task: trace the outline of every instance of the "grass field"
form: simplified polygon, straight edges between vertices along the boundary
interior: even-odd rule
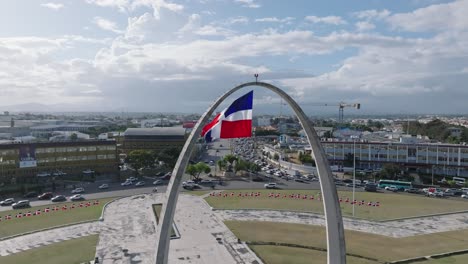
[[[468,254],[464,254],[464,255],[453,256],[439,259],[430,260],[425,262],[421,262],[420,264],[464,264],[468,263]]]
[[[457,200],[448,198],[444,199],[434,198],[430,198],[419,195],[412,195],[387,193],[355,192],[355,199],[359,201],[363,200],[366,201],[379,202],[381,207],[355,206],[355,216],[359,218],[374,220],[385,220],[397,218],[434,214],[458,211],[468,211],[468,201]],[[268,194],[272,192],[284,194],[302,194],[312,195],[316,198],[319,192],[315,190],[253,190],[261,193],[261,197],[237,197],[238,191],[233,191],[236,196],[227,198],[219,197],[207,197],[206,200],[212,207],[222,209],[260,208],[265,209],[277,209],[307,211],[323,213],[323,208],[322,203],[316,199],[312,200],[295,199],[287,198],[268,198]],[[342,212],[344,216],[352,216],[352,205],[347,203],[341,203]],[[339,192],[339,196],[344,199],[353,197],[351,192]],[[250,192],[250,190],[246,190],[242,193]],[[232,191],[226,191],[228,194]]]
[[[51,205],[33,207],[22,209],[12,210],[0,212],[0,217],[2,217],[2,222],[0,222],[0,238],[30,231],[62,225],[83,221],[98,219],[101,215],[102,209],[105,203],[116,198],[106,198],[104,199],[99,199],[100,203],[87,208],[77,208],[65,211],[60,210],[58,211],[46,213],[42,212],[41,215],[36,216],[24,217],[16,220],[15,215],[20,212],[26,212],[30,211],[33,212],[38,209],[50,208],[56,205],[60,207],[66,203],[69,207],[72,203],[77,204],[81,202],[75,202],[59,203]],[[13,218],[10,220],[4,220],[4,216],[10,214]],[[89,200],[91,203],[95,200]]]
[[[354,231],[345,230],[347,251],[348,253],[382,261],[391,261],[415,257],[424,256],[457,250],[468,249],[468,229],[409,237],[405,238],[394,238]],[[308,246],[326,249],[325,231],[324,227],[308,225],[267,222],[227,221],[225,223],[233,232],[237,237],[244,241],[263,242],[277,242]],[[436,263],[452,263],[450,262],[431,262],[431,264]],[[466,259],[466,256],[459,256],[460,259]],[[442,259],[438,261],[446,261]]]
[[[25,251],[8,256],[0,257],[0,263],[5,264],[18,264],[22,263],[47,264],[77,264],[89,261],[94,260],[96,247],[99,235],[92,235],[84,237],[73,239]]]
[[[308,249],[288,247],[279,246],[261,245],[250,246],[251,248],[257,255],[261,257],[265,264],[299,264],[322,263],[327,263],[327,257],[326,252]],[[347,264],[380,264],[377,262],[373,261],[349,256],[348,255],[347,260]]]

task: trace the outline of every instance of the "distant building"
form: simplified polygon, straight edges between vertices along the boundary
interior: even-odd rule
[[[160,151],[163,149],[173,147],[182,147],[185,143],[187,137],[186,130],[182,127],[165,127],[143,128],[129,128],[125,131],[122,143],[122,149],[124,153],[128,153],[133,150],[140,150],[138,149]]]
[[[32,182],[40,175],[47,175],[52,176],[55,172],[60,171],[65,173],[69,176],[80,175],[86,170],[93,170],[99,175],[114,175],[118,174],[118,162],[115,141],[79,141],[77,142],[69,141],[67,142],[29,143],[12,143],[0,144],[0,182],[10,182],[13,180],[18,183],[25,182]]]
[[[449,131],[451,136],[454,137],[460,138],[462,133],[462,129],[457,127],[449,127],[448,129]]]
[[[271,124],[271,118],[267,117],[258,117],[257,120],[257,126],[262,126],[260,127],[266,126],[270,126]]]

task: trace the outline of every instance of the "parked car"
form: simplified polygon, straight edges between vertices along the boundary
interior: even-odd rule
[[[145,181],[140,181],[136,183],[135,186],[136,187],[140,187],[145,185]]]
[[[444,197],[444,192],[440,191],[436,191],[432,192],[428,192],[427,195],[427,196],[432,197],[440,197],[440,198]]]
[[[97,188],[102,189],[108,189],[109,187],[109,185],[107,184],[102,184]]]
[[[85,197],[81,194],[76,194],[70,197],[71,202],[72,201],[76,201],[85,200]]]
[[[30,200],[22,200],[17,202],[13,204],[12,203],[12,208],[15,209],[28,207],[30,206],[29,201]]]
[[[418,193],[421,191],[419,189],[415,188],[408,188],[410,189],[405,189],[405,192],[412,193]]]
[[[372,192],[377,192],[377,186],[379,185],[372,183],[367,183],[364,188],[365,191]]]
[[[33,191],[31,192],[26,193],[23,197],[26,198],[33,198],[38,196],[38,193]]]
[[[73,189],[75,190],[70,191],[75,194],[79,193],[83,193],[85,191],[84,188],[80,187],[77,188]]]
[[[38,199],[41,200],[48,200],[52,198],[53,196],[54,195],[50,192],[45,192],[47,193],[44,193],[38,196]]]
[[[60,202],[65,201],[68,199],[64,196],[62,195],[58,195],[54,197],[50,200],[53,202]]]
[[[464,194],[460,196],[462,197],[460,198],[468,199],[468,194]]]
[[[264,187],[267,189],[273,189],[277,188],[277,184],[275,183],[266,183],[268,184],[264,184]]]
[[[129,181],[133,181],[131,182],[136,181],[137,181],[137,178],[133,177],[130,177],[125,180]]]
[[[0,201],[0,205],[2,206],[6,206],[14,204],[15,202],[14,198],[10,198],[6,199],[2,201]]]

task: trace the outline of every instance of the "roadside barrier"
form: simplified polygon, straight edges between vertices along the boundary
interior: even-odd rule
[[[271,192],[267,194],[263,194],[260,192],[231,192],[222,191],[218,192],[211,192],[208,197],[221,198],[229,198],[233,197],[244,198],[265,198],[265,197],[277,200],[278,199],[283,199],[306,200],[310,200],[321,201],[322,199],[321,194],[319,193],[315,195],[309,194],[293,193],[295,194],[284,194],[276,192]],[[339,203],[342,204],[356,205],[361,206],[376,207],[380,207],[381,203],[378,201],[353,200],[348,197],[339,197]]]
[[[29,210],[24,212],[20,211],[15,214],[13,219],[12,214],[6,215],[5,214],[2,218],[0,215],[0,223],[4,222],[8,220],[20,219],[25,217],[29,217],[38,216],[45,214],[48,214],[59,211],[70,211],[73,209],[85,208],[93,206],[96,206],[100,204],[99,200],[96,200],[92,202],[80,203],[81,204],[77,205],[74,203],[70,205],[63,204],[61,207],[57,206],[50,206],[45,208],[39,209],[37,209],[33,211]]]

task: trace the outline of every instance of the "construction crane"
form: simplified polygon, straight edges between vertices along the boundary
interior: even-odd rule
[[[351,103],[353,104],[342,102],[338,102],[340,103],[313,103],[309,105],[312,106],[327,106],[338,107],[339,110],[338,123],[341,124],[344,122],[344,108],[347,107],[352,107],[359,110],[361,105],[360,103]]]

